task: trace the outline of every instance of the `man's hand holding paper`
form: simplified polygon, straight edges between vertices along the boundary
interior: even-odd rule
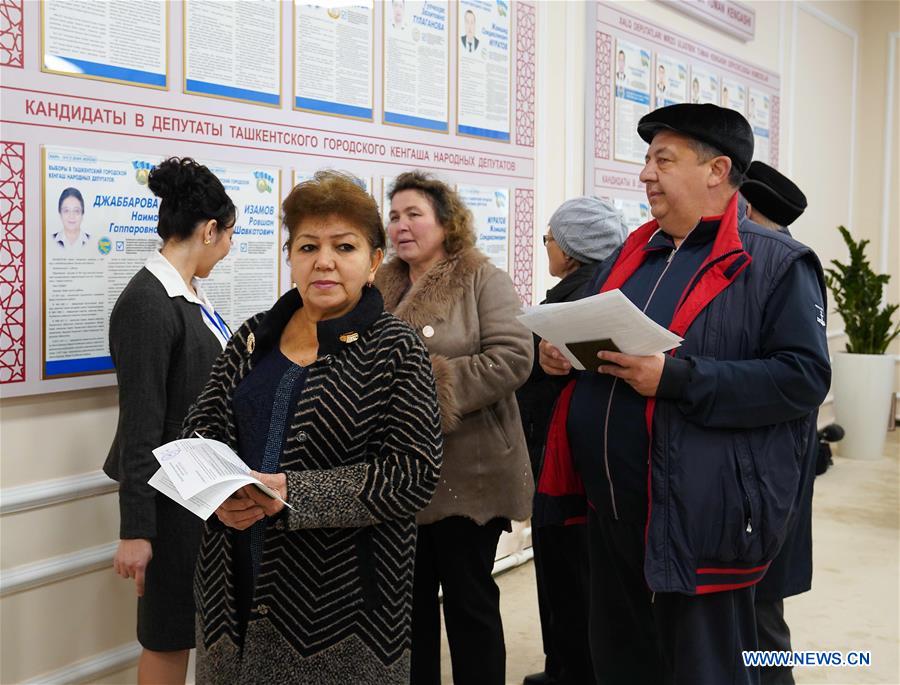
[[[618,377],[625,381],[637,392],[643,396],[655,396],[660,382],[665,361],[665,356],[661,351],[652,355],[639,356],[607,351],[598,352],[599,363],[598,372]]]
[[[622,378],[643,395],[653,395],[658,385],[664,361],[662,353],[679,346],[682,339],[650,319],[618,290],[613,290],[576,301],[531,307],[517,318],[543,339],[540,345],[540,363],[545,372],[551,375],[564,375],[574,368],[579,370],[599,370]],[[585,363],[591,356],[588,352],[594,347],[598,348],[596,366],[592,369]],[[616,363],[622,368],[613,368]]]

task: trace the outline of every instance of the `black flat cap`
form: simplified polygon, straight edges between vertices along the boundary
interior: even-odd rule
[[[807,206],[807,199],[802,191],[789,179],[772,167],[760,161],[754,161],[748,168],[745,181],[740,188],[740,192],[754,208],[779,225],[788,226],[802,214]]]
[[[711,104],[700,104],[682,103],[659,108],[647,114],[640,119],[637,130],[641,138],[649,144],[660,130],[671,130],[715,147],[732,160],[732,165],[742,173],[746,172],[752,159],[754,144],[753,132],[749,122],[737,111]]]

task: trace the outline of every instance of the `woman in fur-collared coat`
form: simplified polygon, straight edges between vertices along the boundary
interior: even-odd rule
[[[384,295],[386,309],[415,328],[428,349],[436,379],[444,437],[444,455],[441,477],[432,502],[416,516],[419,524],[416,554],[413,607],[412,684],[440,684],[440,626],[438,586],[443,588],[443,605],[455,683],[502,685],[505,681],[505,649],[499,607],[499,591],[491,576],[499,535],[514,521],[530,516],[533,484],[529,460],[514,393],[529,375],[532,357],[531,334],[515,319],[521,305],[508,275],[491,264],[487,257],[476,249],[471,215],[452,188],[419,172],[401,173],[392,189],[388,232],[398,255],[380,270],[375,283]]]

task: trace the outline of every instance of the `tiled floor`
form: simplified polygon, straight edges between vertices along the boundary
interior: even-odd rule
[[[872,654],[872,666],[862,669],[795,668],[795,678],[799,685],[818,683],[855,685],[865,683],[900,685],[900,595],[898,588],[900,565],[900,431],[890,432],[883,460],[867,462],[835,457],[835,466],[817,480],[814,501],[814,587],[809,593],[786,600],[786,616],[792,631],[795,650],[869,650]],[[507,683],[518,684],[526,674],[540,670],[543,666],[532,562],[499,576],[507,652]],[[442,668],[444,683],[453,683],[445,640]],[[101,682],[136,682],[133,670]]]
[[[812,668],[794,669],[797,684],[828,683],[869,683],[900,684],[900,596],[898,592],[900,557],[900,431],[890,432],[883,460],[866,462],[836,457],[834,467],[817,479],[814,500],[814,568],[813,589],[808,593],[786,600],[786,614],[796,650],[870,650],[873,656],[870,668]],[[529,562],[499,577],[507,651],[507,683],[521,683],[523,676],[543,667],[534,582],[533,564]],[[442,668],[444,683],[452,683],[446,643]]]

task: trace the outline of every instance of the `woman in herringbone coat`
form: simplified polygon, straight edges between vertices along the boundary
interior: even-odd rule
[[[454,682],[460,685],[503,685],[505,681],[505,645],[499,606],[499,590],[491,575],[499,538],[511,521],[529,518],[534,483],[514,392],[530,374],[533,355],[531,333],[515,319],[521,305],[510,278],[476,248],[472,216],[455,191],[441,181],[416,171],[399,175],[392,188],[389,233],[398,255],[381,269],[375,282],[384,295],[386,309],[416,328],[428,348],[437,383],[445,440],[442,473],[433,501],[419,515],[413,607],[412,685],[440,685],[440,611],[438,585],[443,589],[443,610],[449,643]]]
[[[263,482],[278,491],[288,506],[249,485],[224,503],[205,527],[195,581],[198,629],[197,683],[405,684],[409,681],[410,623],[416,513],[429,503],[439,476],[442,443],[435,387],[427,352],[411,328],[384,311],[381,294],[370,286],[383,255],[384,233],[376,204],[350,177],[322,171],[314,179],[296,186],[283,203],[291,276],[297,285],[267,312],[251,318],[240,328],[216,363],[210,381],[186,420],[184,434],[198,433],[230,444]]]

